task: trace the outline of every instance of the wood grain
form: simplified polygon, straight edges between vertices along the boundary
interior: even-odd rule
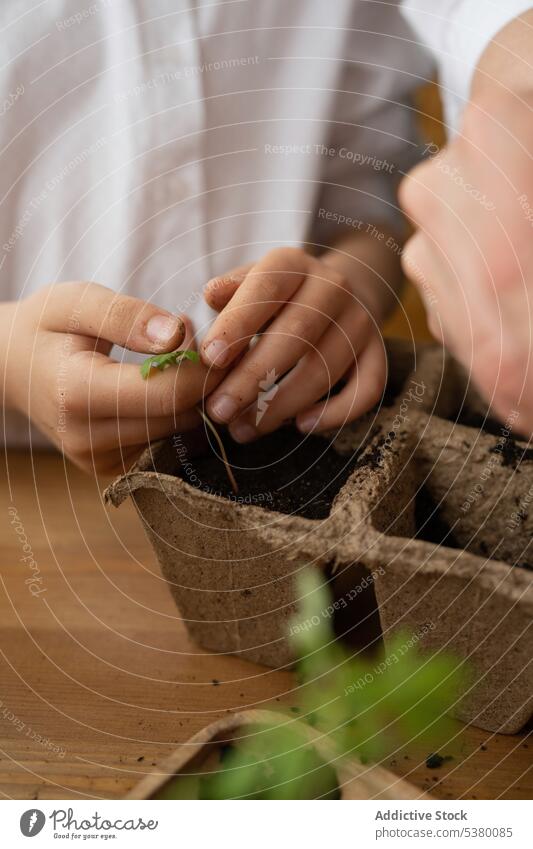
[[[101,502],[103,484],[79,472],[55,454],[8,454],[2,499],[0,622],[0,793],[7,798],[123,798],[138,780],[206,724],[235,709],[262,708],[273,702],[298,703],[298,686],[289,672],[268,670],[236,658],[204,653],[189,640],[131,504],[109,511]],[[426,752],[410,748],[384,765],[439,798],[532,798],[532,749],[525,736],[505,737],[458,726],[457,735],[446,750],[454,759],[437,771],[425,767]],[[33,597],[25,580],[32,574],[27,561],[22,561],[21,527],[41,577],[41,594]]]

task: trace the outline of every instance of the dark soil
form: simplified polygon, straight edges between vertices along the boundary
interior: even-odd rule
[[[184,480],[199,489],[243,504],[256,506],[286,514],[294,514],[308,519],[319,520],[328,517],[333,500],[356,466],[357,455],[341,455],[334,450],[328,440],[314,436],[302,436],[295,428],[285,427],[249,445],[238,445],[228,436],[224,436],[224,445],[239,488],[237,496],[232,490],[223,463],[218,455],[218,448],[213,442],[211,451],[204,456],[187,460],[187,473],[180,473]]]
[[[523,462],[529,462],[533,460],[533,448],[522,448],[512,437],[508,437],[502,441],[498,443],[491,449],[491,453],[497,453],[501,455],[501,465],[515,469],[519,469]]]
[[[439,768],[446,762],[453,760],[453,756],[447,755],[443,756],[437,753],[431,753],[426,759],[426,767],[430,769],[435,769]]]
[[[359,468],[366,467],[372,470],[377,470],[382,466],[383,454],[383,450],[388,438],[391,444],[396,437],[396,433],[392,431],[378,440],[367,450],[362,450],[356,460],[355,467]],[[382,428],[378,426],[373,433],[373,439],[377,439],[382,432]]]
[[[500,453],[502,457],[502,465],[517,469],[522,462],[533,461],[533,448],[522,448],[520,444],[516,442],[513,436],[505,436],[506,427],[504,423],[489,417],[484,417],[478,413],[474,413],[464,408],[455,420],[459,424],[464,425],[483,433],[499,437],[498,443],[491,449],[491,453]]]

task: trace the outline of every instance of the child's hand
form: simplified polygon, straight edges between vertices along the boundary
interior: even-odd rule
[[[333,429],[360,416],[378,401],[384,388],[386,369],[384,349],[377,324],[339,272],[326,263],[298,249],[275,249],[256,264],[238,269],[207,284],[205,295],[207,302],[220,313],[201,346],[202,361],[216,369],[235,363],[233,368],[208,399],[206,405],[209,416],[220,422],[231,422],[230,433],[237,442],[247,442],[276,429],[286,420],[296,418],[297,427],[303,432]],[[323,399],[342,377],[347,383],[337,395]],[[249,349],[250,340],[258,333],[262,334]],[[271,385],[283,377],[277,388]]]
[[[125,467],[149,440],[196,426],[200,420],[193,406],[224,376],[216,371],[207,376],[205,366],[188,363],[157,373],[157,379],[142,380],[138,365],[116,362],[109,357],[113,343],[138,352],[157,353],[173,350],[189,342],[185,338],[187,329],[182,319],[141,300],[121,295],[95,283],[64,283],[51,286],[18,303],[8,305],[11,316],[2,345],[5,349],[7,401],[9,405],[22,411],[76,464],[88,470],[111,472]]]

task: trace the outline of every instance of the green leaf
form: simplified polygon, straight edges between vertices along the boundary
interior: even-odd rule
[[[203,776],[201,782],[200,799],[236,799],[241,798],[270,800],[285,799],[340,798],[336,774],[331,766],[325,762],[309,741],[300,724],[289,718],[281,716],[278,724],[256,726],[255,732],[233,744],[219,771]]]
[[[445,714],[457,698],[464,673],[462,661],[446,652],[424,652],[410,633],[401,633],[372,655],[352,652],[336,640],[331,619],[331,600],[324,575],[318,569],[306,569],[300,575],[297,583],[299,602],[298,618],[291,623],[290,639],[297,658],[300,707],[298,720],[281,714],[279,722],[259,727],[234,743],[216,772],[201,778],[199,797],[209,799],[231,799],[240,798],[275,799],[338,798],[339,790],[333,766],[319,756],[304,729],[310,725],[327,738],[335,762],[357,755],[363,762],[378,762],[411,743],[426,744],[435,752],[454,737]]]
[[[158,355],[153,355],[145,359],[141,365],[140,370],[142,378],[146,380],[151,373],[152,369],[156,369],[162,371],[172,365],[176,365],[183,360],[188,360],[195,363],[199,362],[199,356],[196,351],[188,350],[177,350],[175,351]]]

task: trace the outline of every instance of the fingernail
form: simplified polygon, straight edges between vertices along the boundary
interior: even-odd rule
[[[218,276],[209,279],[204,289],[215,289],[226,284],[231,283],[238,283],[242,281],[244,275],[234,274],[228,274],[224,275]]]
[[[257,430],[247,422],[239,421],[230,426],[230,433],[235,442],[242,443],[246,443],[252,441],[257,438]]]
[[[225,395],[221,395],[212,400],[209,405],[210,412],[218,419],[224,422],[230,421],[237,411],[238,407],[237,402],[232,397]]]
[[[183,323],[180,318],[170,315],[157,314],[151,317],[146,325],[146,335],[153,345],[160,348],[164,348],[168,347],[179,332],[183,333]]]
[[[318,421],[318,416],[311,415],[297,420],[296,423],[297,427],[301,432],[306,433],[314,429]]]
[[[222,340],[213,340],[203,349],[206,357],[212,365],[221,366],[225,363],[228,358],[229,349],[226,343]]]

